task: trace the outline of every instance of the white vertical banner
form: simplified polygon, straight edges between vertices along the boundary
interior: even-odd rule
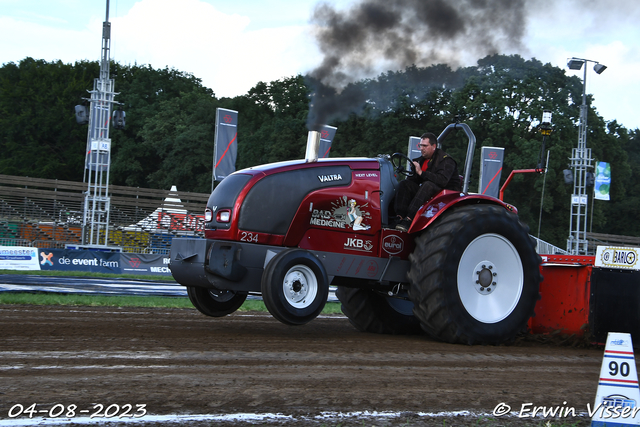
[[[501,171],[502,171],[504,156],[504,147],[488,147],[486,146],[481,149],[480,177],[479,192],[481,194],[497,198],[499,197]]]
[[[213,181],[220,181],[235,171],[235,166],[237,155],[237,134],[238,112],[233,110],[217,108],[216,113],[216,127],[214,145]]]
[[[409,159],[415,159],[422,156],[419,145],[421,141],[421,137],[410,136],[409,139],[407,155]],[[407,170],[413,170],[409,162],[407,162]]]
[[[410,159],[414,159],[421,156],[422,154],[419,147],[419,142],[420,144],[421,139],[420,137],[410,136],[409,139],[408,150],[407,155]]]

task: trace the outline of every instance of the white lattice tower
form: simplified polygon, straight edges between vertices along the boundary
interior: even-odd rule
[[[90,104],[89,127],[87,141],[85,167],[85,182],[89,185],[85,194],[83,225],[83,245],[98,246],[104,246],[108,244],[110,201],[108,185],[109,181],[111,142],[109,134],[112,106],[115,102],[114,80],[109,78],[110,58],[110,35],[111,29],[109,19],[109,0],[107,0],[106,13],[106,19],[103,23],[102,46],[100,68],[100,77],[94,80],[94,86],[91,92]]]

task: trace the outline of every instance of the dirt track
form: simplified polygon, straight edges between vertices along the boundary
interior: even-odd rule
[[[150,414],[199,414],[278,413],[297,416],[315,415],[324,412],[384,411],[403,412],[421,426],[432,423],[410,417],[416,413],[466,410],[489,413],[502,401],[508,404],[518,412],[522,405],[575,407],[577,412],[586,412],[588,403],[593,405],[603,353],[601,349],[564,347],[523,342],[508,346],[467,346],[443,344],[424,337],[385,336],[359,333],[341,316],[322,317],[301,328],[285,326],[266,314],[235,314],[219,319],[210,318],[188,309],[155,309],[17,306],[0,305],[0,422],[8,419],[8,412],[14,405],[38,403],[38,409],[50,410],[54,404],[77,405],[78,409],[93,408],[93,404],[145,404]],[[433,420],[433,425],[442,425],[442,420]]]

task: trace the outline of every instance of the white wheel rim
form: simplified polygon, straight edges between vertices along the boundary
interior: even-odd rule
[[[214,299],[217,302],[221,303],[230,301],[235,295],[235,293],[231,291],[225,290],[221,291],[217,290],[209,289],[209,294],[213,300]]]
[[[293,307],[299,309],[306,308],[312,304],[318,293],[318,282],[315,274],[308,266],[300,264],[293,267],[287,271],[283,283],[284,296],[287,302]]]
[[[458,292],[463,305],[467,312],[475,319],[484,323],[497,323],[508,317],[516,307],[521,297],[524,284],[524,272],[521,259],[516,249],[511,242],[502,236],[495,234],[483,234],[472,241],[465,250],[460,260],[457,274]]]

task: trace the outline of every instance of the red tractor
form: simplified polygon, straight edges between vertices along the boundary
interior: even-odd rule
[[[302,325],[317,317],[327,301],[330,285],[337,287],[336,295],[351,323],[361,331],[396,334],[427,333],[433,337],[451,343],[500,343],[513,338],[525,328],[539,298],[540,260],[527,228],[518,218],[516,209],[498,199],[468,192],[475,137],[467,124],[451,124],[438,136],[438,146],[453,130],[462,129],[469,139],[462,192],[444,190],[427,202],[418,212],[407,234],[390,226],[398,174],[412,174],[405,167],[407,157],[399,153],[371,158],[343,158],[317,159],[318,133],[310,131],[306,159],[258,166],[235,172],[223,180],[210,195],[205,213],[205,238],[173,238],[170,268],[175,279],[187,288],[189,297],[194,306],[205,315],[219,317],[232,313],[242,305],[248,294],[260,294],[271,315],[285,324]]]

